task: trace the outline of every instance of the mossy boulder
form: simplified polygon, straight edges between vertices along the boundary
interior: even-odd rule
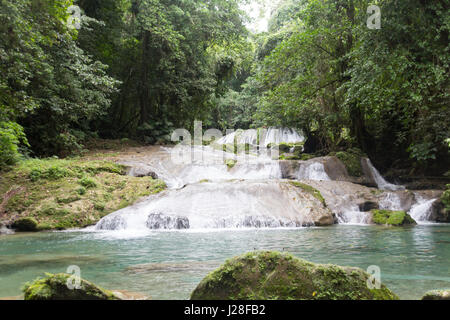
[[[316,264],[296,258],[290,254],[273,251],[259,251],[248,253],[228,260],[220,267],[204,278],[191,294],[191,300],[265,300],[269,299],[286,300],[394,300],[399,298],[383,285],[378,289],[370,289],[367,284],[370,275],[358,268]]]
[[[233,168],[236,165],[237,161],[237,160],[232,159],[228,159],[224,161],[226,162],[225,163],[229,169]]]
[[[363,175],[363,171],[361,163],[361,158],[366,155],[359,149],[355,148],[351,148],[346,151],[342,151],[330,154],[330,156],[336,156],[345,166],[349,175],[355,177],[360,177]]]
[[[426,292],[422,298],[422,300],[450,300],[450,289],[446,289],[444,290],[434,290]]]
[[[121,300],[110,291],[101,288],[85,280],[81,279],[80,285],[80,289],[70,289],[67,284],[69,279],[73,275],[62,273],[58,274],[46,274],[46,277],[34,281],[25,285],[23,289],[25,300]]]
[[[34,232],[39,230],[38,227],[38,223],[35,218],[29,217],[24,217],[26,218],[21,218],[15,221],[12,225],[12,227],[18,231],[29,232]]]
[[[397,226],[410,225],[415,225],[416,223],[414,219],[408,214],[404,211],[379,210],[372,210],[373,220],[374,224],[387,225]]]

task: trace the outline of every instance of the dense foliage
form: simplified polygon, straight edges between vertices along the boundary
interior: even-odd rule
[[[203,120],[206,126],[220,129],[268,126],[288,126],[301,129],[312,142],[315,152],[325,154],[357,147],[370,156],[379,168],[415,168],[411,173],[443,174],[450,166],[449,140],[450,134],[449,118],[450,10],[448,1],[410,1],[380,0],[373,3],[381,8],[381,29],[369,29],[366,23],[371,13],[366,10],[374,1],[364,0],[281,0],[271,16],[267,32],[250,35],[245,26],[246,18],[241,6],[245,0],[0,0],[0,165],[13,164],[19,155],[62,156],[83,151],[83,141],[92,136],[107,138],[133,138],[148,143],[164,143],[173,129],[179,127],[192,129],[194,120]],[[67,10],[74,4],[81,8],[81,28],[76,29],[68,23],[74,10]]]
[[[390,0],[376,1],[381,10],[381,29],[369,29],[366,24],[368,18],[367,9],[372,1],[334,0],[321,1],[289,0],[273,16],[266,43],[278,38],[276,45],[266,56],[255,73],[261,87],[257,119],[264,124],[291,126],[301,128],[309,137],[314,136],[320,143],[318,148],[330,151],[341,148],[358,147],[375,159],[378,164],[387,168],[396,159],[407,165],[412,165],[439,173],[449,167],[449,155],[445,140],[450,136],[449,77],[450,48],[449,43],[449,1],[400,1]]]

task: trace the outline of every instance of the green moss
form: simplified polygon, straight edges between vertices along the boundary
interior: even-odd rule
[[[83,158],[64,160],[51,158],[42,160],[26,160],[13,167],[12,170],[1,174],[0,197],[9,191],[13,187],[23,190],[9,199],[5,207],[5,217],[30,218],[36,220],[36,227],[32,231],[74,228],[84,227],[95,223],[105,215],[129,205],[133,203],[141,197],[160,192],[167,187],[162,180],[155,180],[150,177],[138,178],[124,175],[121,166],[105,161],[90,160]]]
[[[372,210],[373,218],[374,223],[382,225],[390,225],[394,226],[409,225],[413,225],[417,223],[411,218],[411,216],[404,211],[379,210]]]
[[[231,159],[227,159],[226,158],[225,163],[229,169],[233,168],[236,165],[237,161],[238,160]]]
[[[97,183],[92,179],[88,177],[83,177],[77,182],[81,185],[86,188],[93,188],[97,187]]]
[[[70,195],[72,196],[64,197],[58,197],[57,196],[56,201],[61,204],[66,204],[71,203],[77,201],[81,199],[78,195]]]
[[[83,279],[80,279],[80,288],[69,289],[67,282],[72,280],[70,275],[61,273],[59,274],[46,274],[46,277],[34,281],[30,283],[26,283],[23,288],[24,296],[24,300],[120,300],[111,291],[103,289]]]
[[[321,202],[324,206],[325,207],[327,206],[325,200],[321,194],[320,191],[309,185],[296,181],[289,181],[290,184],[296,187],[298,187],[311,194],[312,195]]]
[[[378,289],[369,289],[366,282],[371,276],[359,268],[342,267],[334,265],[320,265],[296,258],[289,254],[272,251],[261,251],[259,252],[252,252],[227,260],[224,265],[207,275],[199,284],[191,294],[191,299],[195,300],[202,299],[207,300],[228,299],[259,300],[275,299],[292,300],[319,300],[323,299],[342,300],[376,299],[383,300],[391,300],[399,298],[383,285]]]
[[[363,152],[360,150],[356,148],[352,148],[345,151],[341,151],[334,154],[330,154],[330,155],[334,155],[346,166],[348,173],[352,176],[359,177],[363,175],[363,172],[361,164],[361,157],[365,156]]]
[[[104,211],[105,209],[105,204],[100,202],[101,203],[95,203],[94,205],[94,209],[100,211]]]

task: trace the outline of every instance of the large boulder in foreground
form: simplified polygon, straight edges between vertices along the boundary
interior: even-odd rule
[[[399,299],[396,295],[383,285],[378,289],[368,289],[367,281],[371,275],[358,268],[316,264],[296,258],[289,254],[272,251],[263,251],[259,252],[252,252],[227,260],[224,265],[212,272],[201,281],[191,295],[191,300],[264,300],[268,299],[291,300],[393,300]]]
[[[34,282],[25,284],[24,288],[23,288],[25,300],[121,300],[111,291],[103,289],[85,280],[81,279],[80,288],[78,289],[69,289],[67,282],[71,275],[69,274],[59,273],[61,274],[47,274],[44,278],[35,280]]]
[[[445,289],[447,290],[434,290],[426,292],[422,298],[422,300],[450,300],[450,289]]]

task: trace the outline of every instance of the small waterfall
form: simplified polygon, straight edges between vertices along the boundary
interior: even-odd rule
[[[279,128],[271,127],[267,129],[263,128],[256,130],[257,129],[252,129],[241,131],[236,131],[221,138],[222,139],[217,140],[217,144],[243,144],[258,145],[258,140],[260,146],[266,146],[270,144],[291,143],[299,143],[305,140],[304,136],[298,133],[295,129],[289,128]],[[259,134],[259,140],[257,139]]]
[[[381,175],[368,158],[364,158],[363,161],[365,161],[368,167],[373,178],[379,189],[384,190],[396,191],[397,190],[404,190],[405,188],[404,186],[392,184],[387,182]]]
[[[409,212],[410,216],[419,224],[429,221],[429,218],[432,212],[432,207],[433,203],[438,199],[425,199],[417,195],[416,195],[418,199],[417,203],[413,205],[410,211]]]
[[[385,196],[381,199],[379,203],[380,209],[387,210],[403,210],[400,197],[395,193],[391,192],[387,192]]]
[[[309,163],[301,164],[301,165],[298,172],[297,178],[300,180],[308,180],[327,181],[331,180],[330,178],[325,171],[323,163],[319,162],[311,162],[313,163]]]
[[[357,205],[350,205],[350,206],[346,208],[342,208],[341,210],[342,211],[337,214],[338,223],[340,224],[359,225],[368,225],[370,222],[370,214],[367,212],[362,212]]]
[[[160,179],[164,180],[170,189],[178,189],[188,184],[196,183],[203,180],[214,181],[220,181],[238,179],[254,180],[263,179],[282,179],[282,174],[279,161],[272,161],[269,157],[244,154],[235,155],[220,150],[216,150],[210,147],[188,146],[178,146],[175,148],[161,148],[162,151],[155,155],[152,159],[141,161],[132,161],[124,162],[123,164],[140,168],[144,168],[155,173]],[[189,155],[189,158],[184,162],[173,161],[174,154]],[[231,169],[224,163],[228,159],[236,160],[235,164]]]

